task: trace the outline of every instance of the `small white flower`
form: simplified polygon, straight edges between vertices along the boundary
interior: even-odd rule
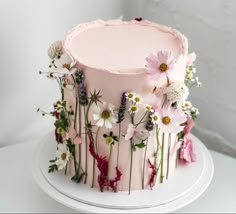
[[[55,155],[57,159],[55,163],[58,167],[58,170],[61,170],[65,168],[71,156],[71,155],[68,149],[66,144],[58,144],[58,149],[55,154]]]
[[[192,113],[193,111],[196,115],[200,114],[199,110],[197,108],[193,107],[191,109]]]
[[[195,81],[197,83],[197,87],[201,87],[202,85],[201,81],[200,83],[198,76],[197,78],[196,76]]]
[[[191,108],[192,108],[192,103],[189,101],[184,101],[182,105],[182,106],[183,111],[185,111]]]
[[[169,87],[167,89],[167,100],[172,103],[178,102],[186,100],[189,94],[189,90],[187,86],[182,82],[175,82],[171,83]]]
[[[77,71],[78,70],[74,67],[76,63],[69,55],[65,53],[60,58],[55,60],[55,64],[56,68],[55,69],[51,71],[54,77],[55,76],[62,77],[66,75],[70,76],[71,75]]]
[[[100,106],[95,105],[94,110],[93,119],[97,121],[96,125],[99,127],[103,127],[105,125],[106,128],[108,129],[112,128],[112,124],[117,122],[117,119],[114,113],[113,108],[115,106],[111,105],[107,105],[109,106],[103,105],[103,107],[98,107]]]
[[[136,105],[131,105],[129,109],[129,112],[132,113],[136,113],[140,110],[139,109]]]
[[[134,96],[135,98],[135,93],[129,92],[127,94],[126,92],[126,97],[129,101],[133,101]]]
[[[142,98],[140,96],[136,95],[135,95],[132,100],[135,104],[141,104],[142,100]]]
[[[48,56],[52,59],[57,58],[55,57],[59,57],[63,54],[63,50],[62,41],[57,41],[52,44],[51,45],[48,49]]]
[[[153,112],[153,109],[151,105],[147,104],[143,107],[145,108],[145,112]]]
[[[57,101],[54,105],[54,110],[58,113],[59,113],[64,109],[65,105],[65,101]]]
[[[159,113],[158,112],[154,112],[151,116],[152,122],[154,124],[158,124],[158,123],[160,119],[161,118]]]
[[[69,135],[67,131],[60,127],[57,129],[57,134],[58,132],[59,136],[60,134],[63,139],[63,141],[65,141],[69,139]]]

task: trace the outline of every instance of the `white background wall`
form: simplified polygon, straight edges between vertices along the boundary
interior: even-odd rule
[[[53,84],[48,80],[38,75],[37,70],[47,68],[47,48],[51,42],[65,37],[67,31],[79,23],[89,21],[100,18],[105,19],[117,18],[123,14],[125,19],[132,19],[140,16],[150,20],[176,28],[189,37],[190,51],[195,51],[198,56],[196,64],[198,73],[203,83],[203,88],[192,92],[193,103],[200,108],[201,113],[194,132],[201,139],[211,148],[236,156],[236,142],[235,138],[236,118],[236,97],[234,93],[235,89],[236,69],[235,63],[236,31],[236,1],[232,0],[225,1],[221,0],[183,0],[179,1],[169,0],[54,0],[42,0],[38,1],[28,0],[0,0],[0,119],[0,146],[29,141],[39,138],[52,128],[53,121],[48,118],[43,118],[36,113],[36,108],[50,105],[55,98],[55,94],[57,90],[57,85]]]

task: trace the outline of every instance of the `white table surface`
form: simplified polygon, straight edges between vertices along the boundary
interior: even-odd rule
[[[32,143],[18,144],[13,146],[5,147],[0,149],[0,212],[3,213],[15,212],[32,213],[71,213],[76,212],[71,209],[64,206],[55,201],[45,194],[37,185],[33,178],[31,171],[31,166],[36,145],[33,141]],[[215,166],[215,174],[212,183],[205,193],[201,197],[191,204],[177,211],[179,213],[189,213],[224,212],[236,212],[236,159],[214,152],[211,152]]]

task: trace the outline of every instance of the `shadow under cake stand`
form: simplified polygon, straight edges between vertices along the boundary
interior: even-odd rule
[[[56,150],[56,144],[53,131],[39,141],[39,144],[34,157],[33,168],[32,167],[34,178],[43,191],[57,201],[71,208],[81,212],[102,213],[138,213],[162,213],[171,212],[185,206],[198,198],[208,187],[212,179],[214,171],[213,161],[208,150],[199,139],[192,135],[192,139],[197,157],[197,161],[186,166],[179,167],[169,180],[162,184],[152,190],[140,190],[132,191],[130,196],[127,192],[122,192],[116,193],[107,191],[102,193],[96,188],[89,188],[89,186],[72,182],[70,176],[65,176],[63,172],[48,173],[48,169],[49,161]]]

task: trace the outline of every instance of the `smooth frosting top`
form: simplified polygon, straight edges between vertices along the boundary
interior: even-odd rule
[[[106,21],[98,20],[93,22],[77,25],[68,35],[64,42],[64,48],[73,58],[83,65],[112,72],[125,73],[132,73],[143,72],[145,67],[145,59],[150,53],[154,53],[160,50],[166,50],[171,51],[176,58],[182,55],[186,55],[188,47],[187,39],[176,30],[144,20],[139,22],[134,20],[129,22],[125,22],[120,20],[114,20]]]

